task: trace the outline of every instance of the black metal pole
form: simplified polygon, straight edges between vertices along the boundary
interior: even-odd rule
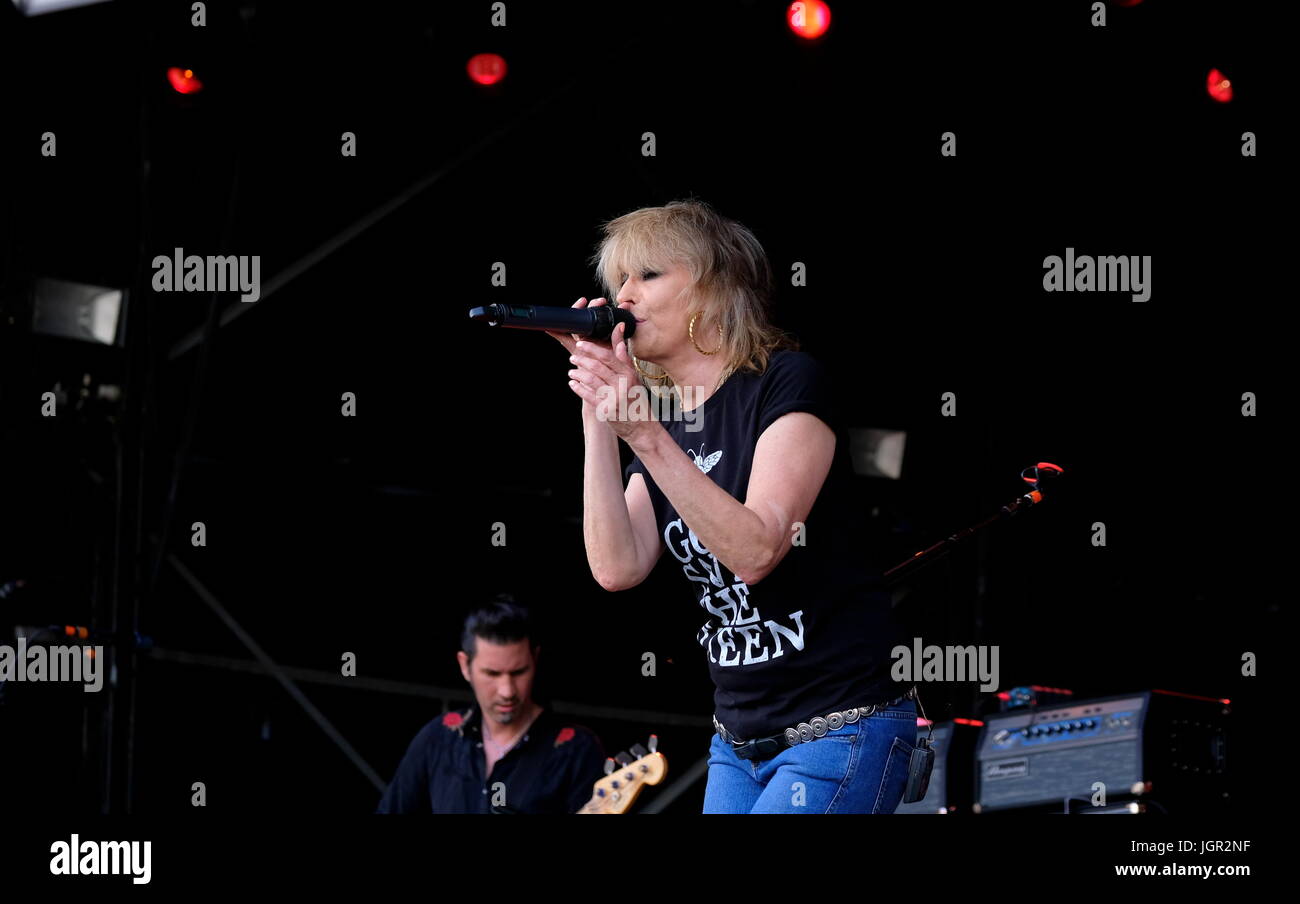
[[[1014,515],[1042,501],[1043,496],[1035,480],[1034,489],[1001,507],[997,513],[969,527],[963,529],[926,549],[919,552],[884,572],[883,576],[887,584],[895,584],[937,561],[948,553],[958,544],[977,534],[996,522]],[[1044,470],[1038,479],[1060,473],[1060,469],[1050,465],[1053,470]],[[1046,463],[1040,463],[1038,468],[1042,469]]]

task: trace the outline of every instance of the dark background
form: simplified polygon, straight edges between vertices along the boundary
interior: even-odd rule
[[[908,431],[902,480],[859,477],[858,500],[888,558],[898,559],[990,514],[1021,491],[1020,469],[1046,459],[1067,472],[1041,509],[998,528],[920,581],[902,605],[926,643],[1000,644],[1002,687],[1031,683],[1070,688],[1078,698],[1155,688],[1232,699],[1236,740],[1263,730],[1271,679],[1240,677],[1243,650],[1275,671],[1281,594],[1262,574],[1278,554],[1278,465],[1261,427],[1277,413],[1284,202],[1268,4],[1188,2],[1108,7],[1109,27],[1090,28],[1088,3],[835,4],[829,34],[808,44],[784,26],[782,2],[710,3],[508,3],[508,27],[491,29],[489,4],[208,4],[208,27],[191,28],[189,4],[117,2],[29,20],[0,8],[4,165],[0,580],[28,583],[0,605],[0,625],[96,622],[122,580],[139,589],[139,630],[164,651],[248,659],[248,652],[156,552],[158,536],[279,664],[337,673],[343,650],[356,653],[361,676],[465,690],[453,657],[465,608],[507,590],[545,619],[543,689],[556,704],[708,717],[712,699],[690,596],[668,564],[635,590],[609,595],[589,576],[581,536],[582,430],[562,351],[549,337],[470,324],[467,308],[495,300],[561,306],[602,293],[587,262],[605,219],[693,195],[752,228],[778,276],[777,320],[837,376],[853,425]],[[141,659],[135,702],[133,812],[188,812],[192,781],[206,781],[209,807],[290,812],[369,812],[379,793],[272,680],[155,655]],[[149,276],[148,261],[179,246],[188,253],[261,255],[263,297],[215,331],[206,351],[176,343],[204,325],[213,299],[200,293],[135,296],[129,312],[140,355],[28,334],[22,287],[35,275],[124,287]],[[0,716],[11,793],[76,812],[103,807],[98,723],[108,695],[28,685],[11,690]],[[386,781],[412,736],[447,701],[305,682],[302,688]],[[83,374],[149,401],[142,420],[141,545],[112,572],[116,425],[130,427],[125,404],[76,398]],[[1042,292],[1043,258],[1075,253],[1152,255],[1152,296]],[[678,773],[705,755],[708,729],[582,712],[612,753],[655,732]],[[941,685],[923,696],[932,718],[983,714],[992,702],[968,685]],[[1244,777],[1271,764],[1244,742],[1233,747],[1238,807],[1265,803]],[[486,90],[465,77],[468,55],[491,50],[507,57],[506,81]],[[398,197],[407,201],[316,262],[313,251]],[[164,70],[190,66],[208,86],[192,98],[172,94]],[[1205,74],[1216,66],[1233,80],[1237,98],[1223,106],[1206,97]],[[59,383],[74,394],[56,419],[41,418],[39,396]],[[1257,132],[1260,157],[1239,156],[1244,130]],[[940,134],[957,133],[958,157],[939,157]],[[1262,401],[1261,419],[1240,416],[1246,391]],[[39,157],[43,131],[57,133],[58,157]],[[357,157],[339,156],[341,132],[357,133]],[[957,393],[958,418],[939,416],[942,393]],[[341,393],[356,393],[358,417],[340,417]],[[189,545],[191,522],[207,524],[207,547]],[[808,286],[789,286],[792,262],[807,264]],[[658,676],[641,676],[642,652],[657,654]],[[642,132],[656,133],[657,157],[641,157]],[[508,286],[490,285],[493,262],[507,264]],[[674,808],[698,812],[702,783]],[[507,524],[507,546],[489,543],[496,521]],[[1107,546],[1090,544],[1095,521],[1106,523]]]

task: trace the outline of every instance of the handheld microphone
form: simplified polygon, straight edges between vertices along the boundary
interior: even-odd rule
[[[469,315],[472,320],[486,320],[490,326],[566,332],[594,339],[607,339],[619,322],[625,324],[624,337],[629,339],[635,332],[636,320],[630,312],[607,304],[583,308],[534,306],[530,305],[489,304],[471,309]]]

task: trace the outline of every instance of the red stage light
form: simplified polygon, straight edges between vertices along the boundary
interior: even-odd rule
[[[792,30],[801,37],[808,39],[814,39],[823,35],[829,27],[831,15],[829,7],[821,0],[797,0],[787,9],[787,21]]]
[[[193,70],[187,69],[183,70],[177,67],[172,67],[167,70],[167,77],[173,89],[182,94],[190,94],[200,92],[203,88],[203,84],[199,79],[195,78]]]
[[[1207,91],[1214,100],[1226,103],[1232,99],[1232,90],[1230,81],[1217,69],[1212,69],[1207,78]]]
[[[1138,5],[1142,0],[1112,0],[1117,6],[1126,7],[1130,7]]]
[[[468,62],[467,71],[471,79],[480,85],[489,85],[496,84],[504,78],[507,72],[507,66],[504,58],[497,54],[489,53],[475,54]]]

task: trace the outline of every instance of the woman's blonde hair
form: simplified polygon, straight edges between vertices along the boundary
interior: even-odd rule
[[[718,347],[717,331],[713,324],[721,324],[721,354],[726,362],[718,385],[737,369],[763,373],[773,352],[782,348],[799,349],[796,338],[770,324],[774,284],[771,266],[759,241],[746,226],[717,214],[707,203],[692,198],[632,211],[603,224],[604,237],[591,260],[611,305],[622,287],[622,275],[645,270],[662,271],[677,262],[691,272],[691,281],[684,293],[688,293],[687,318],[702,313],[694,334],[701,349]],[[641,368],[656,378],[667,373],[660,366],[644,361]],[[644,383],[650,387],[672,387],[670,376]],[[632,352],[634,337],[627,345]]]

